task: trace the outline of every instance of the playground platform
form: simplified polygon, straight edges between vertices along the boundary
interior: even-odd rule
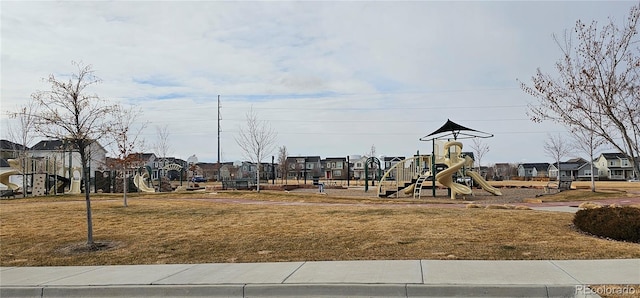
[[[102,266],[35,267],[0,267],[0,297],[295,297],[521,297],[600,297],[587,285],[620,285],[610,291],[624,291],[632,297],[639,294],[631,285],[640,285],[640,259],[610,259],[606,260],[540,260],[532,261],[430,260],[329,261],[319,262],[238,263]]]

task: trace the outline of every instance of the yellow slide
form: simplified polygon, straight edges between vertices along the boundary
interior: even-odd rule
[[[0,174],[0,183],[6,186],[7,186],[8,189],[12,190],[16,190],[20,188],[20,186],[14,183],[9,182],[10,178],[10,176],[20,174],[20,172],[16,170],[8,170],[1,173]]]
[[[155,192],[155,189],[146,185],[145,181],[146,175],[138,175],[140,174],[136,172],[135,176],[133,181],[135,186],[142,192]]]
[[[445,162],[448,166],[448,168],[442,171],[437,173],[435,178],[438,182],[451,190],[451,199],[455,199],[457,194],[461,194],[466,195],[472,194],[472,190],[468,186],[454,182],[453,181],[452,176],[457,172],[467,163],[471,160],[468,156],[463,159],[458,158],[457,152],[449,158],[445,158]],[[455,146],[462,149],[462,143],[455,141],[451,141],[444,144],[444,151],[448,151],[450,147]]]
[[[485,180],[480,176],[480,174],[474,171],[466,171],[466,175],[470,176],[481,188],[488,192],[492,193],[492,194],[497,196],[501,196],[502,194],[499,189],[496,188],[492,186]]]

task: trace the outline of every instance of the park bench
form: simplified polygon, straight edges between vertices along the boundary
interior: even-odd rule
[[[550,189],[555,189],[559,192],[571,189],[571,185],[573,180],[571,177],[561,177],[559,181],[557,181],[549,182],[545,188],[545,193],[549,193]]]

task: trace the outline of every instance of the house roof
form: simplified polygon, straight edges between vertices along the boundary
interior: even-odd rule
[[[589,163],[585,160],[581,158],[574,158],[564,162],[560,162],[559,170],[564,171],[570,171],[577,170],[581,168],[586,164],[588,164]],[[558,169],[558,163],[554,163],[550,165],[554,167]]]
[[[622,153],[602,153],[602,155],[605,159],[609,160],[610,159],[625,159],[629,157],[626,154]]]
[[[385,156],[383,159],[383,161],[400,161],[406,159],[405,157],[401,156],[395,156],[397,157],[391,156]]]
[[[539,171],[542,170],[548,170],[548,168],[550,164],[548,163],[524,163],[519,166],[521,166],[526,169],[530,168],[534,168]]]
[[[53,139],[49,140],[42,140],[33,146],[32,145],[31,150],[37,150],[48,151],[61,150],[65,148],[65,144],[62,140],[58,139]],[[92,143],[95,144],[101,149],[106,151],[102,145],[99,142],[95,141]],[[70,143],[72,144],[67,144],[66,148],[77,148],[76,144],[74,143]]]
[[[33,150],[40,150],[47,151],[60,150],[64,149],[65,145],[62,140],[42,140],[30,148]]]
[[[325,158],[325,160],[333,160],[346,161],[346,157],[329,157]]]
[[[319,156],[291,156],[287,157],[287,160],[292,160],[304,158],[308,162],[317,162],[321,161],[321,157]]]
[[[584,165],[584,163],[566,162],[562,162],[561,161],[559,170],[564,171],[568,171],[577,170],[580,168]],[[556,163],[554,163],[553,166],[557,168],[558,168]]]
[[[15,143],[8,140],[3,139],[1,140],[0,141],[0,148],[3,150],[28,150],[29,148],[20,144]]]
[[[587,160],[586,160],[582,158],[579,157],[577,158],[570,159],[565,162],[570,163],[578,163],[582,164],[587,163]]]

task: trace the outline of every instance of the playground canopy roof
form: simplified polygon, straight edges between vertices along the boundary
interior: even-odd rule
[[[429,141],[437,139],[449,138],[449,137],[453,136],[454,140],[460,139],[477,138],[489,138],[495,135],[488,133],[465,127],[454,122],[447,118],[447,122],[441,127],[435,131],[430,134],[423,137],[418,140],[423,141]]]

